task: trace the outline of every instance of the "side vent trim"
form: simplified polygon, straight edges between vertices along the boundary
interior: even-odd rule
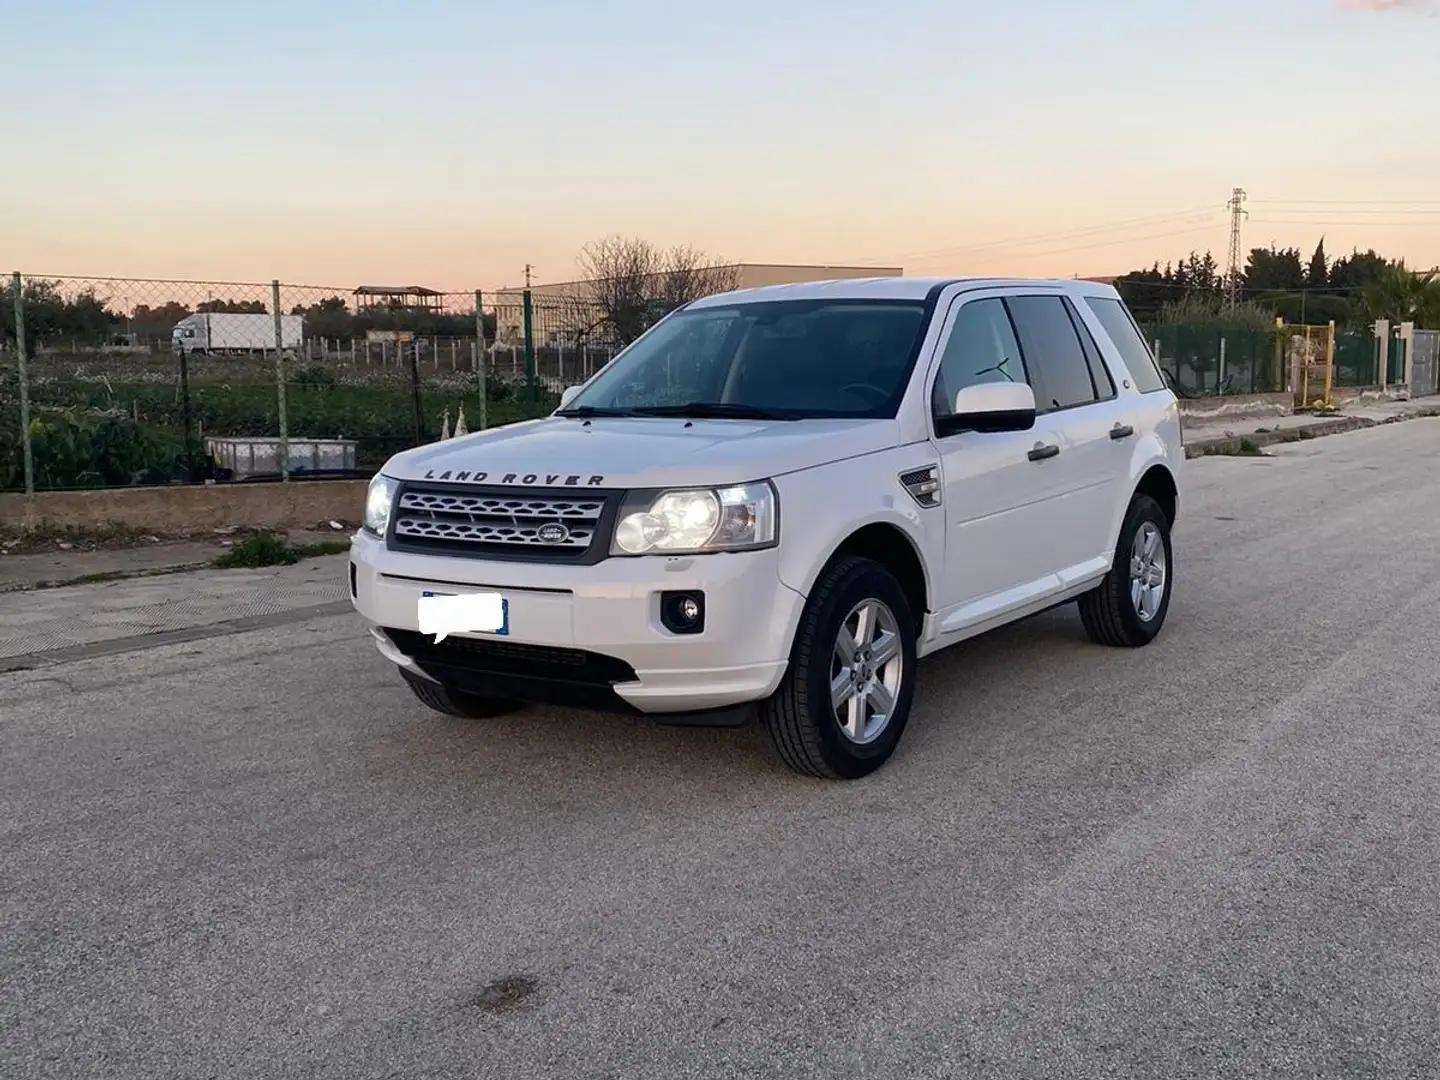
[[[900,473],[899,478],[901,484],[912,498],[921,508],[928,509],[941,506],[942,496],[938,465],[931,465]]]

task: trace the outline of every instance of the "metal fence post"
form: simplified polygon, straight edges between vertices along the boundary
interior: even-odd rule
[[[288,437],[288,423],[284,353],[283,318],[281,308],[281,292],[279,280],[275,278],[272,282],[272,308],[274,315],[275,357],[275,367],[277,387],[277,398],[279,445],[278,453],[282,482],[288,482],[290,477]]]
[[[486,430],[488,422],[488,408],[484,324],[483,318],[482,295],[480,289],[474,292],[475,308],[476,343],[476,356],[479,399],[479,430]]]
[[[423,415],[418,355],[419,347],[419,340],[412,338],[409,342],[397,342],[397,349],[405,347],[409,355],[409,369],[412,392],[416,446],[423,445],[425,438],[425,428]],[[397,354],[397,368],[399,365],[399,358]]]
[[[525,365],[528,397],[532,404],[537,401],[537,383],[536,360],[533,329],[533,306],[531,289],[527,288],[523,292],[523,320]]]
[[[196,464],[193,437],[193,429],[192,406],[188,374],[188,352],[182,345],[178,356],[180,387],[182,398],[182,410],[186,459],[186,482],[195,480]]]
[[[1326,352],[1325,405],[1330,405],[1335,379],[1336,341],[1336,323],[1333,319],[1328,321],[1327,329]]]
[[[23,279],[19,270],[13,272],[12,283],[19,390],[21,437],[23,459],[24,489],[27,495],[34,495],[34,468],[31,429],[24,312]]]

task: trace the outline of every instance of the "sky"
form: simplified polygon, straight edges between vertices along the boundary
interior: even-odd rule
[[[536,281],[571,280],[583,244],[613,234],[692,246],[726,261],[898,266],[907,274],[1108,275],[1208,248],[1224,263],[1231,188],[1247,191],[1244,246],[1297,245],[1307,256],[1322,235],[1331,254],[1372,247],[1417,266],[1440,266],[1440,1],[1418,0],[1008,0],[864,0],[510,0],[168,2],[164,0],[0,0],[0,222],[0,261],[31,274],[289,282],[331,286],[406,283],[461,290],[517,284],[530,263]]]

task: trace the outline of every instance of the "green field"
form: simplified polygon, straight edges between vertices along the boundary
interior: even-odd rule
[[[111,356],[48,354],[32,362],[30,374],[31,437],[38,491],[167,482],[186,474],[185,401],[176,361],[165,355]],[[342,364],[313,364],[286,372],[287,430],[290,436],[355,439],[359,466],[377,468],[391,454],[417,444],[414,384],[404,369],[353,368]],[[194,451],[201,452],[204,436],[277,436],[279,408],[273,367],[260,360],[221,360],[199,357],[188,364],[188,400]],[[479,380],[473,371],[423,370],[419,382],[422,429],[420,442],[437,439],[448,408],[452,424],[461,406],[472,432],[480,426]],[[541,387],[533,404],[523,382],[493,377],[486,381],[487,426],[493,427],[545,414],[556,406],[556,398]],[[23,485],[17,386],[12,373],[0,390],[0,490]]]

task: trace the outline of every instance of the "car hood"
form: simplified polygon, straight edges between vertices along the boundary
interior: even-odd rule
[[[445,481],[523,487],[639,488],[681,486],[720,486],[780,475],[892,447],[898,442],[899,426],[895,420],[820,419],[765,421],[664,418],[548,418],[505,426],[415,448],[391,457],[383,472],[399,479]]]

